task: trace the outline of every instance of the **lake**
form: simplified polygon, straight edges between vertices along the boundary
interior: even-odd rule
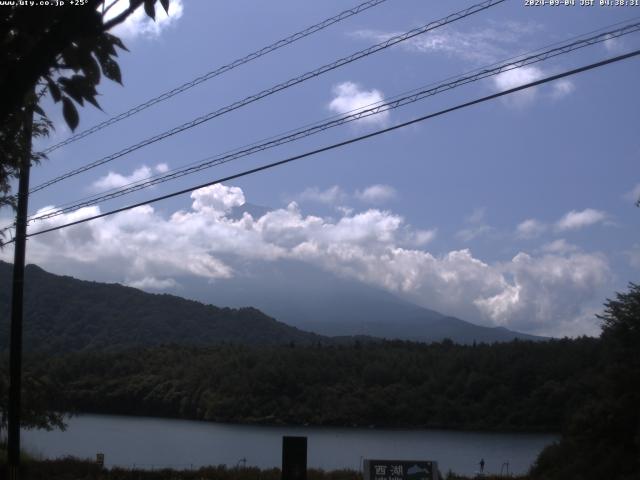
[[[436,430],[385,430],[356,428],[280,427],[222,424],[196,421],[104,415],[80,415],[68,419],[68,428],[65,432],[25,431],[22,435],[23,447],[32,453],[48,458],[54,458],[67,455],[94,459],[97,452],[105,453],[105,466],[137,467],[146,469],[168,467],[179,469],[222,464],[229,466],[242,465],[241,459],[246,459],[246,465],[264,468],[280,467],[282,435],[308,436],[308,467],[329,470],[346,468],[359,470],[363,458],[437,460],[443,474],[450,469],[461,474],[474,474],[482,457],[486,461],[485,471],[499,474],[505,462],[509,463],[510,473],[525,473],[543,448],[559,437],[551,434],[494,433]]]

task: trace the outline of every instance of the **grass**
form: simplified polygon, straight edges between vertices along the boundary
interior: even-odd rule
[[[207,467],[191,470],[160,469],[156,470],[127,469],[119,468],[103,469],[97,466],[95,462],[71,457],[60,458],[55,460],[40,460],[28,455],[23,455],[23,463],[21,480],[281,480],[281,473],[279,468],[261,470],[255,467],[241,468],[228,468],[224,465]],[[344,470],[326,471],[318,469],[309,469],[307,473],[307,480],[362,480],[361,473],[353,470]],[[6,473],[6,451],[0,449],[0,478],[7,478]],[[469,480],[475,477],[466,477],[450,473],[444,476],[444,480]],[[504,480],[505,477],[495,476],[483,476],[481,480]],[[528,477],[507,477],[513,480],[527,480]]]

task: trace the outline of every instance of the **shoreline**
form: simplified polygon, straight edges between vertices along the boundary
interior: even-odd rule
[[[241,427],[294,428],[333,429],[387,431],[432,431],[495,434],[551,435],[560,436],[562,432],[545,429],[532,430],[514,429],[487,429],[462,427],[430,426],[410,426],[362,425],[354,424],[350,425],[336,424],[295,424],[282,422],[252,421],[235,421],[211,420],[173,416],[159,416],[139,414],[115,413],[108,413],[97,411],[81,411],[76,412],[63,412],[64,418],[70,418],[88,415],[117,417],[183,421]]]

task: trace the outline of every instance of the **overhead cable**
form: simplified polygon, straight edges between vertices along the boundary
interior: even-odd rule
[[[31,237],[59,230],[101,218],[174,197],[206,187],[232,180],[253,174],[321,153],[339,148],[371,138],[433,118],[520,91],[590,70],[614,63],[640,55],[640,49],[628,53],[610,58],[521,85],[510,89],[486,96],[426,115],[386,128],[307,152],[232,175],[167,194],[85,218],[30,233],[26,237]]]
[[[181,85],[148,100],[126,111],[112,117],[87,129],[77,133],[64,140],[45,149],[42,153],[47,154],[57,149],[86,137],[98,131],[132,116],[156,104],[171,98],[211,79],[293,43],[350,17],[383,3],[388,0],[369,0],[289,36],[251,53],[230,63],[217,68]]]
[[[607,31],[528,56],[520,57],[516,61],[505,62],[477,70],[470,74],[460,76],[451,81],[428,86],[414,91],[407,95],[402,94],[345,115],[320,123],[288,132],[282,136],[273,137],[262,143],[256,143],[229,152],[208,157],[196,163],[180,168],[118,188],[58,207],[54,207],[49,211],[40,212],[30,217],[29,221],[40,220],[50,218],[119,197],[225,163],[262,151],[307,137],[338,126],[408,105],[451,89],[512,70],[536,63],[614,38],[640,31],[640,21]]]
[[[384,41],[323,66],[293,78],[214,111],[201,116],[109,155],[47,181],[31,189],[29,193],[34,193],[59,182],[114,160],[144,147],[182,132],[261,99],[298,84],[348,64],[435,29],[467,17],[502,3],[507,0],[486,0],[479,3],[435,21],[429,23],[421,27],[410,30],[400,35],[394,36]]]

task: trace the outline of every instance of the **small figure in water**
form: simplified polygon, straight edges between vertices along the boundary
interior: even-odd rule
[[[483,458],[482,457],[479,463],[480,469],[480,473],[483,473],[485,464],[485,462]]]

